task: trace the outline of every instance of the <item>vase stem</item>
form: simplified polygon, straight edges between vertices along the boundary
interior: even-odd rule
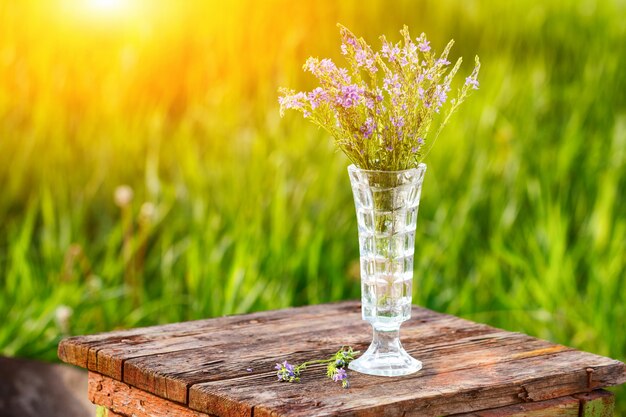
[[[402,346],[400,339],[399,325],[395,328],[378,328],[373,325],[373,339],[367,351],[360,357],[349,364],[349,368],[356,371],[372,375],[389,376],[398,376],[410,374],[419,371],[422,367],[422,363],[409,355]]]
[[[400,330],[399,326],[395,329],[380,329],[373,325],[373,337],[372,344],[376,344],[377,348],[380,353],[391,352],[397,351],[402,348],[400,341]]]

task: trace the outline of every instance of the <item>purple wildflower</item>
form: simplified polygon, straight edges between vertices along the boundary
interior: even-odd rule
[[[438,66],[446,66],[450,64],[450,63],[451,62],[444,58],[440,58],[436,60],[435,64]]]
[[[397,118],[392,116],[391,119],[392,124],[397,128],[400,128],[404,126],[405,122],[404,117],[400,115]]]
[[[397,58],[397,57],[400,53],[400,48],[396,45],[394,45],[388,42],[384,42],[381,51],[383,56],[387,58],[390,62],[394,62]]]
[[[317,108],[321,103],[329,101],[329,96],[327,92],[322,87],[317,87],[312,91],[308,93],[307,97],[310,103],[313,110]]]
[[[299,380],[299,371],[296,371],[295,367],[291,364],[285,361],[281,364],[277,363],[275,368],[277,372],[278,381],[292,382],[296,381],[297,383]]]
[[[339,96],[337,98],[337,104],[345,108],[349,108],[353,107],[357,105],[361,97],[361,91],[359,87],[355,85],[345,85],[341,87]]]
[[[423,144],[424,140],[422,137],[418,137],[417,141],[420,145]]]
[[[395,131],[397,136],[400,141],[403,139],[403,128],[405,124],[405,122],[404,117],[401,115],[397,117],[391,117],[390,120],[392,124],[395,128]]]
[[[425,53],[431,51],[430,42],[426,39],[424,34],[422,34],[418,40],[418,47],[421,52]]]
[[[321,62],[318,58],[309,57],[303,67],[304,70],[310,72],[319,78],[326,77],[335,78],[337,71],[343,77],[342,69],[338,69],[334,63],[329,59],[322,59]]]
[[[390,144],[386,146],[386,150],[391,152],[391,150],[392,152],[394,148],[393,147],[393,146]]]
[[[447,98],[447,92],[450,91],[450,87],[446,85],[437,85],[437,86],[434,93],[434,97],[437,101],[436,106],[436,112],[439,112],[439,108],[446,102]]]
[[[383,96],[383,91],[379,88],[377,87],[375,91],[372,93],[376,94],[374,96],[374,100],[379,103],[383,101],[384,97]]]
[[[320,71],[327,73],[329,73],[333,71],[336,67],[334,63],[329,59],[326,58],[319,62],[319,67]]]
[[[374,58],[370,56],[366,50],[359,47],[356,50],[354,57],[358,67],[365,67],[369,72],[374,73],[378,71]]]
[[[335,382],[341,381],[347,378],[347,374],[346,370],[342,368],[338,368],[332,378],[334,382]]]
[[[417,153],[419,148],[414,146],[414,147],[411,148],[411,152],[414,154]]]
[[[466,77],[465,84],[466,86],[470,86],[471,85],[474,90],[477,90],[479,86],[479,83],[477,79],[471,76],[467,76],[469,77]]]
[[[279,102],[281,114],[287,109],[303,110],[306,104],[307,97],[305,93],[301,92],[297,93],[287,94],[279,97]]]
[[[362,66],[364,66],[367,59],[367,52],[362,49],[360,49],[356,51],[355,55],[355,59],[357,63],[357,65]]]
[[[352,34],[348,31],[342,28],[341,31],[341,35],[343,39],[343,41],[341,47],[342,54],[347,55],[349,52],[349,44],[353,49],[357,44],[356,40]]]
[[[385,77],[383,80],[384,89],[390,93],[393,96],[397,95],[397,91],[401,90],[402,85],[401,85],[399,77],[397,73],[395,73],[390,77]]]
[[[368,117],[365,121],[365,123],[361,126],[360,131],[364,138],[366,139],[370,138],[374,131],[376,126],[375,120],[371,117]]]
[[[315,73],[315,71],[318,65],[319,61],[318,59],[311,57],[309,57],[303,66],[303,69],[312,73]]]
[[[406,44],[403,50],[404,53],[400,63],[404,66],[411,62],[412,66],[419,64],[419,59],[417,55],[417,46],[412,42]]]
[[[416,53],[417,49],[417,47],[414,43],[410,42],[405,47],[405,53],[407,56],[411,56]]]
[[[338,71],[338,76],[333,78],[337,81],[345,83],[349,83],[351,82],[351,78],[349,74],[347,69],[343,68],[339,68]]]

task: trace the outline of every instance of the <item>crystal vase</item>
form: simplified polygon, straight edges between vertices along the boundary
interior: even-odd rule
[[[359,372],[372,375],[395,376],[411,374],[421,369],[422,364],[407,353],[401,345],[399,332],[401,324],[411,316],[414,252],[416,223],[422,184],[426,168],[426,164],[420,164],[417,168],[401,171],[380,171],[362,170],[353,165],[348,168],[356,209],[360,250],[361,293],[363,319],[369,322],[373,329],[373,340],[365,353],[349,364],[349,368]]]

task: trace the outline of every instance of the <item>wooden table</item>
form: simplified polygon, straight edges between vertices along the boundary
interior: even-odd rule
[[[275,363],[287,360],[292,363],[330,356],[344,344],[365,350],[371,339],[370,326],[362,321],[359,302],[343,302],[143,328],[64,339],[59,346],[59,356],[63,361],[89,369],[89,397],[91,401],[108,409],[108,416],[254,416],[428,416],[451,415],[476,416],[612,416],[613,395],[599,388],[626,382],[626,371],[622,362],[516,333],[510,332],[418,307],[413,307],[412,319],[403,325],[401,334],[404,347],[424,364],[423,369],[414,375],[393,378],[367,376],[349,370],[351,387],[345,389],[325,378],[323,365],[308,368],[301,383],[278,383],[274,369]]]

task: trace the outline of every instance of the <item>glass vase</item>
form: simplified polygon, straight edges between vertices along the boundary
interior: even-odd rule
[[[348,169],[355,202],[360,248],[360,258],[362,317],[373,327],[373,340],[365,353],[349,364],[349,368],[359,372],[372,375],[395,376],[411,374],[421,369],[422,364],[407,353],[401,345],[399,332],[401,324],[411,317],[414,253],[416,224],[422,183],[426,169],[426,164],[420,164],[417,168],[401,171],[379,171],[363,170],[351,165]]]

